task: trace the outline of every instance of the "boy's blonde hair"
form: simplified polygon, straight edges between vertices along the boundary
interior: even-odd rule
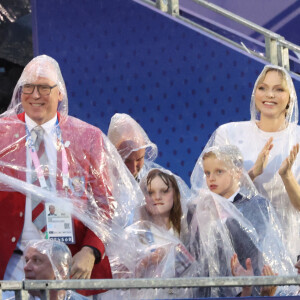
[[[228,168],[232,169],[239,171],[243,168],[243,157],[238,147],[234,145],[224,145],[220,146],[216,146],[208,148],[206,152],[205,151],[202,157],[202,161],[206,160],[205,159],[213,157],[225,163],[225,164]]]

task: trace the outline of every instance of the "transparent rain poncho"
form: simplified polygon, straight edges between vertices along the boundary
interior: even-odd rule
[[[289,107],[287,108],[286,117],[286,123],[298,124],[298,113],[299,115],[297,97],[294,85],[291,77],[287,71],[283,68],[278,66],[270,65],[266,65],[259,76],[258,77],[255,83],[253,91],[251,97],[250,109],[251,117],[251,121],[255,122],[260,120],[260,113],[257,109],[256,105],[255,104],[255,92],[259,83],[263,82],[262,81],[265,77],[267,72],[271,70],[275,70],[281,72],[282,75],[286,83],[288,91],[289,91],[290,97]]]
[[[142,180],[140,184],[146,198],[146,203],[135,211],[134,222],[126,228],[124,233],[114,244],[110,243],[109,253],[114,253],[110,257],[113,278],[160,278],[191,277],[198,273],[198,266],[195,260],[190,254],[184,244],[187,232],[186,221],[184,214],[186,210],[186,199],[180,197],[180,193],[187,194],[188,187],[179,177],[175,177],[170,171],[163,169],[152,169]],[[107,299],[135,299],[174,298],[192,296],[192,289],[153,289],[149,290],[143,289],[142,290],[120,291],[111,291],[106,294]],[[155,208],[154,201],[164,201],[165,206],[167,200],[155,200],[149,193],[150,184],[153,182],[154,178],[159,178],[160,173],[168,174],[164,177],[166,184],[172,192],[173,202],[169,217],[170,225],[168,229],[163,222],[164,218],[161,213],[167,214]],[[122,253],[126,253],[125,257]],[[167,192],[164,190],[160,192]]]
[[[72,223],[75,228],[75,246],[85,243],[82,233],[89,230],[84,231],[81,222],[106,244],[112,239],[116,239],[119,231],[126,224],[132,211],[144,197],[137,183],[127,169],[115,148],[101,131],[93,126],[68,115],[68,100],[65,85],[57,62],[44,54],[33,59],[25,68],[16,86],[11,103],[8,110],[0,116],[0,131],[1,139],[0,160],[0,207],[3,215],[8,206],[6,201],[12,201],[11,205],[12,209],[5,213],[0,224],[1,231],[8,226],[7,220],[12,221],[20,216],[14,204],[19,205],[20,201],[26,201],[33,197],[44,201],[45,205],[55,205],[58,218],[63,217],[65,212],[72,216]],[[51,131],[47,132],[49,138],[45,142],[45,150],[49,160],[49,165],[40,164],[37,168],[33,167],[33,158],[29,149],[29,139],[30,133],[25,122],[26,117],[23,112],[22,91],[23,84],[33,84],[38,81],[39,85],[43,80],[48,83],[49,79],[52,85],[57,84],[62,100],[58,105],[58,119]],[[34,109],[42,109],[53,100],[51,94],[47,97],[35,100],[37,104]],[[32,183],[32,178],[40,177],[41,172],[44,177],[49,177],[50,184],[44,187],[39,184]],[[46,236],[50,237],[50,230],[48,230]],[[53,88],[50,93],[56,93]]]
[[[282,231],[276,214],[269,201],[260,195],[257,191],[248,175],[243,168],[243,159],[238,147],[231,145],[225,145],[205,148],[197,161],[191,176],[191,183],[193,195],[189,203],[188,222],[190,230],[190,243],[189,250],[202,267],[199,276],[231,276],[230,260],[233,254],[237,253],[240,262],[244,268],[246,259],[251,258],[254,274],[259,277],[264,264],[270,265],[274,272],[284,275],[295,273],[291,259],[283,241]],[[237,295],[240,289],[236,288],[212,288],[210,292],[205,294],[213,297]],[[229,187],[233,187],[225,197],[221,196]],[[255,288],[252,295],[258,295],[260,289]],[[199,294],[203,295],[203,290],[199,289]],[[205,177],[209,178],[208,185]]]
[[[32,240],[27,243],[23,256],[26,265],[26,258],[29,248],[33,248],[38,252],[42,254],[47,256],[51,264],[54,274],[56,280],[62,280],[70,278],[70,272],[72,260],[72,255],[68,247],[63,243],[58,241],[52,240]]]
[[[267,164],[262,174],[255,178],[254,183],[259,193],[266,198],[270,200],[278,215],[283,229],[283,234],[289,250],[292,254],[295,261],[300,249],[300,216],[298,211],[292,206],[278,171],[282,163],[288,156],[294,145],[300,141],[300,127],[297,125],[298,121],[298,104],[295,89],[291,77],[287,71],[279,66],[267,65],[259,76],[255,84],[251,98],[250,109],[251,117],[251,121],[236,122],[228,123],[220,126],[214,133],[206,146],[229,144],[236,145],[241,151],[244,158],[244,167],[248,171],[252,168],[257,159],[258,155],[271,137],[273,138],[273,147],[270,151]],[[285,123],[281,131],[269,132],[264,131],[259,128],[260,114],[255,104],[255,93],[258,86],[264,79],[266,73],[271,70],[275,70],[279,72],[283,79],[283,87],[289,92],[290,100],[286,112]],[[299,184],[300,181],[300,159],[298,155],[292,167],[292,171]]]
[[[128,115],[124,113],[116,113],[111,119],[107,135],[109,139],[116,148],[124,161],[134,152],[144,149],[145,151],[144,161],[144,165],[138,174],[138,180],[144,176],[152,166],[152,163],[157,157],[158,152],[157,147],[154,143],[151,142],[148,136],[144,130],[133,118]]]
[[[126,228],[124,236],[119,238],[118,242],[119,248],[115,247],[115,257],[110,259],[113,274],[113,278],[163,278],[186,277],[191,277],[197,274],[198,267],[197,263],[180,240],[179,238],[163,228],[151,222],[142,220],[134,223]],[[102,299],[136,299],[179,298],[192,296],[192,289],[139,289],[141,290],[109,291],[104,296],[108,297]]]
[[[188,241],[188,236],[187,219],[186,221],[187,213],[187,208],[191,195],[190,189],[180,176],[174,174],[169,170],[163,168],[155,164],[155,168],[149,169],[145,176],[141,179],[140,186],[142,191],[145,196],[146,203],[139,207],[135,215],[135,220],[147,220],[153,222],[153,218],[151,214],[151,204],[153,201],[151,196],[149,193],[149,185],[155,177],[159,177],[178,195],[178,199],[180,199],[181,215],[181,227],[179,237],[185,245]],[[174,180],[174,183],[170,182],[170,180]],[[178,215],[173,217],[177,219]],[[178,186],[178,191],[176,190]],[[168,179],[168,175],[170,179]],[[176,187],[173,186],[176,185]],[[176,203],[176,201],[173,202]]]
[[[47,78],[57,84],[59,90],[62,94],[63,98],[58,107],[57,110],[62,116],[68,116],[68,100],[66,88],[65,83],[63,78],[58,64],[55,60],[48,56],[44,55],[40,55],[32,59],[30,63],[26,65],[14,89],[12,99],[7,111],[0,116],[2,117],[14,116],[23,112],[25,112],[21,102],[21,90],[23,85],[28,83],[32,83],[40,77],[43,78]]]
[[[24,250],[24,264],[26,269],[26,273],[30,278],[25,278],[28,280],[34,280],[38,278],[40,280],[49,280],[51,270],[47,270],[48,262],[50,262],[54,275],[54,280],[63,280],[70,279],[70,273],[72,262],[72,255],[67,245],[61,242],[52,240],[30,240],[27,244]],[[76,299],[89,299],[70,290],[68,290],[63,292],[59,291],[57,295],[57,299],[61,300]],[[47,278],[43,278],[43,274],[47,271]],[[45,257],[39,255],[41,254],[47,256],[48,261],[45,260]],[[50,291],[50,298],[52,292],[57,293],[57,291]],[[39,267],[42,263],[43,268]],[[32,276],[35,278],[31,278]]]

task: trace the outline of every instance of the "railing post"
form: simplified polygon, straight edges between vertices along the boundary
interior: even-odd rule
[[[29,298],[29,294],[28,291],[21,289],[23,290],[19,290],[15,291],[15,300],[27,300]]]
[[[278,52],[278,62],[279,66],[281,66],[288,70],[290,70],[289,57],[289,49],[280,43],[280,41],[284,41],[285,40],[284,37],[281,37],[279,40],[277,52]]]
[[[175,16],[179,15],[179,0],[168,0],[168,13],[173,16]]]
[[[179,0],[156,0],[156,7],[162,11],[167,13],[173,16],[175,16],[179,14]]]
[[[267,59],[271,64],[278,65],[277,43],[277,39],[275,39],[269,36],[265,36],[265,55]]]
[[[39,291],[41,292],[41,296],[40,299],[43,300],[49,300],[50,298],[50,291],[47,289]]]
[[[156,7],[162,11],[164,12],[168,12],[168,0],[156,0]]]

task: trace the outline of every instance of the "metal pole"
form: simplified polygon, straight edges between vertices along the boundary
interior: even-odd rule
[[[167,13],[173,16],[175,16],[179,15],[179,0],[156,0],[156,7],[162,11]]]
[[[278,65],[278,61],[277,46],[277,39],[274,39],[268,36],[265,36],[265,55],[267,59],[271,64]]]
[[[175,16],[179,15],[179,0],[168,0],[168,13],[173,16]]]
[[[164,12],[168,12],[168,0],[156,0],[156,7],[162,11]]]
[[[48,281],[44,280],[29,280],[24,282],[24,289],[29,290],[40,290],[45,289],[49,290],[56,289],[54,290],[85,289],[124,289],[157,288],[165,288],[200,287],[217,287],[222,286],[226,287],[239,286],[246,286],[253,285],[257,286],[278,285],[300,285],[300,276],[294,276],[269,276],[229,277],[207,277],[173,278],[158,278],[136,279],[104,279],[98,280],[94,279],[86,280],[68,280],[56,281],[52,280]]]
[[[277,48],[278,54],[278,64],[283,67],[287,69],[288,70],[290,70],[289,59],[289,49],[285,46],[284,46],[282,42],[284,42],[285,39],[282,37],[278,42],[278,50]]]
[[[15,291],[15,300],[28,300],[29,296],[29,293],[25,290],[17,290],[19,291]]]
[[[41,296],[40,299],[43,300],[49,300],[50,298],[50,291],[47,289],[39,291],[41,292]]]

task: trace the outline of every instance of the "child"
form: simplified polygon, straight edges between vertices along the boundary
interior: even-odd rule
[[[269,219],[269,215],[272,210],[272,208],[267,200],[258,194],[252,182],[243,168],[243,158],[238,148],[233,145],[222,145],[224,146],[213,147],[206,149],[199,158],[191,177],[192,190],[197,193],[197,189],[203,188],[207,187],[211,192],[227,199],[227,201],[233,203],[238,210],[254,227],[258,233],[261,239],[264,235],[265,229],[265,224]]]
[[[182,199],[181,191],[187,189],[186,185],[180,178],[169,171],[161,168],[162,169],[151,169],[141,181],[140,185],[145,197],[145,202],[135,214],[134,222],[125,228],[125,234],[117,240],[114,249],[114,257],[110,256],[110,261],[114,278],[170,278],[187,276],[191,276],[196,273],[197,264],[180,239],[186,230],[184,225],[185,221],[183,217],[184,205],[185,199]],[[143,289],[123,292],[118,291],[107,293],[107,297],[121,299],[121,297],[128,299],[149,299],[181,297],[191,295],[193,289]]]
[[[216,153],[211,151],[204,153],[202,160],[203,160],[203,167],[207,185],[210,190],[215,193],[233,202],[235,197],[239,191],[242,159],[238,152],[238,150],[233,146],[228,148],[229,153],[223,152],[223,157],[217,157]],[[229,157],[235,150],[236,154],[235,164],[231,164],[231,161]]]
[[[198,259],[204,256],[206,260],[205,265],[207,272],[206,276],[227,276],[231,275],[230,262],[233,253],[237,253],[239,261],[245,264],[247,257],[251,259],[254,275],[260,275],[265,259],[275,269],[292,270],[292,263],[281,240],[281,229],[269,201],[259,195],[247,173],[243,170],[243,159],[238,147],[231,145],[206,148],[199,158],[191,176],[191,184],[194,195],[189,208],[188,220],[190,227],[191,238],[190,243],[190,250]],[[230,296],[232,292],[221,288],[214,296]],[[253,294],[258,294],[259,290],[255,288]]]

